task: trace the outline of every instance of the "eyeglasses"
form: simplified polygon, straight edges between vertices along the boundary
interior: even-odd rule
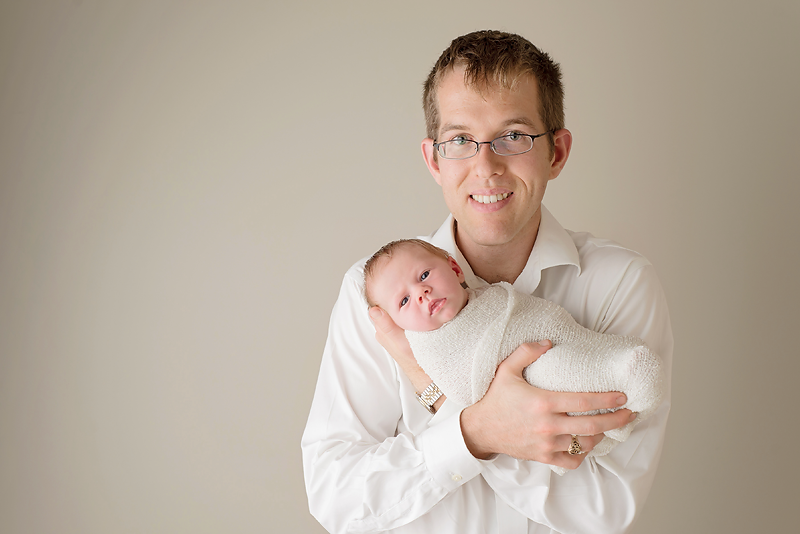
[[[552,130],[541,134],[534,135],[518,133],[513,133],[498,137],[491,141],[479,142],[461,137],[438,143],[434,143],[433,146],[441,157],[454,160],[465,159],[475,156],[479,150],[481,144],[489,144],[494,153],[503,156],[509,156],[522,154],[531,150],[535,139],[553,132]]]

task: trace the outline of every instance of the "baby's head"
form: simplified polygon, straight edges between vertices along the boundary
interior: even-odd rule
[[[391,242],[383,247],[368,260],[365,266],[365,296],[370,307],[379,305],[403,330],[420,331],[429,331],[437,329],[455,317],[467,303],[468,295],[464,285],[464,274],[456,261],[443,250],[422,240],[411,239]]]

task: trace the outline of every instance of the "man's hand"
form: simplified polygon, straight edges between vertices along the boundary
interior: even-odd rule
[[[566,412],[584,412],[593,410],[618,408],[627,401],[622,393],[574,393],[552,392],[531,386],[523,377],[523,370],[552,347],[549,341],[521,345],[499,366],[486,394],[478,403],[465,409],[461,415],[462,430],[467,447],[476,458],[484,459],[496,453],[503,453],[519,459],[533,460],[575,470],[582,462],[586,455],[570,455],[566,452],[570,445],[572,435],[578,435],[583,452],[590,452],[602,439],[605,431],[621,427],[634,419],[635,415],[628,409],[592,416],[568,416]]]
[[[376,306],[369,309],[369,315],[376,329],[376,339],[392,357],[409,379],[417,392],[422,392],[432,381],[417,363],[404,332],[380,307]],[[442,405],[446,396],[442,395],[433,406],[437,410]]]

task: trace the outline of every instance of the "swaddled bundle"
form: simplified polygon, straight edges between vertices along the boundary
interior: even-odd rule
[[[579,325],[566,310],[552,302],[515,291],[510,284],[501,283],[469,291],[469,301],[454,319],[436,330],[425,332],[405,332],[418,363],[447,397],[465,405],[472,405],[484,396],[499,364],[521,344],[549,339],[554,346],[526,369],[523,376],[530,384],[546,390],[565,392],[623,392],[627,397],[627,403],[622,406],[640,414],[634,421],[620,428],[606,432],[606,437],[587,455],[598,456],[607,454],[615,445],[628,437],[634,426],[651,415],[660,404],[663,394],[663,372],[660,358],[636,337],[601,334]],[[563,474],[564,468],[550,466],[556,473]]]

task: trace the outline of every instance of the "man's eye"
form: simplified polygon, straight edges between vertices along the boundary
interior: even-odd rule
[[[423,272],[420,277],[420,281],[424,281],[429,275],[430,272],[431,271],[427,270]]]
[[[405,297],[401,300],[400,307],[402,307],[407,303],[409,299],[408,297]]]
[[[458,136],[451,140],[452,141],[450,142],[457,146],[462,146],[466,144],[467,144],[468,140],[466,137],[462,136]]]
[[[522,138],[522,134],[521,134],[517,132],[513,132],[505,136],[506,139],[513,142],[514,141],[518,141]]]

